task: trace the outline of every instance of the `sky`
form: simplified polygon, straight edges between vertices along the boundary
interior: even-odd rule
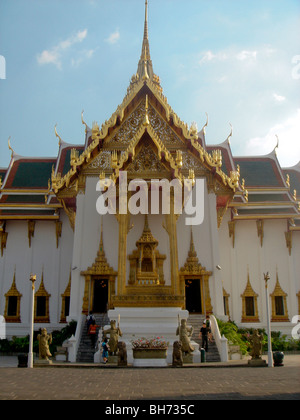
[[[196,121],[199,131],[206,122],[206,112],[209,120],[206,132],[207,144],[219,144],[226,140],[232,127],[231,148],[234,156],[257,156],[271,153],[279,142],[277,156],[282,167],[292,167],[300,161],[300,0],[149,0],[149,35],[151,56],[155,73],[160,77],[164,95],[178,116],[189,125]],[[83,109],[85,122],[91,127],[95,120],[100,125],[112,115],[123,100],[132,75],[136,73],[141,51],[144,23],[144,0],[0,0],[0,167],[8,167],[11,155],[7,142],[11,136],[11,145],[17,155],[40,157],[57,157],[58,143],[54,130],[56,123],[58,133],[65,143],[83,144],[85,132],[80,118]]]

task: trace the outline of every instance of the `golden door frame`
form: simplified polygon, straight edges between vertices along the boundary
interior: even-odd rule
[[[89,274],[86,272],[81,274],[85,276],[85,287],[83,301],[82,310],[82,314],[86,315],[91,311],[93,311],[94,293],[94,288],[95,282],[103,280],[107,280],[108,284],[108,310],[114,308],[112,303],[112,299],[115,294],[115,281],[117,274],[116,272],[111,272],[111,274]]]
[[[180,283],[180,287],[181,293],[184,297],[184,309],[186,309],[186,301],[185,280],[200,280],[201,306],[204,314],[213,314],[213,309],[211,304],[211,300],[209,284],[209,279],[212,275],[212,272],[206,271],[206,268],[201,265],[198,258],[196,250],[194,245],[193,234],[191,229],[191,234],[190,247],[188,252],[188,256],[184,265],[179,271]]]
[[[94,291],[94,285],[95,281],[100,280],[108,280],[108,309],[113,309],[112,298],[115,294],[115,281],[118,274],[109,264],[106,258],[103,243],[103,225],[101,222],[101,234],[99,248],[94,264],[85,271],[80,274],[85,277],[85,284],[82,309],[82,314],[86,315],[92,310],[91,305],[93,301]]]
[[[209,285],[209,279],[212,273],[210,272],[205,272],[204,274],[200,274],[187,272],[182,272],[181,270],[180,274],[181,294],[184,295],[184,309],[186,309],[186,280],[192,280],[190,281],[200,280],[200,290],[201,304],[202,314],[212,314],[213,310],[211,302],[210,290]],[[200,272],[203,272],[203,268]],[[200,266],[202,269],[201,265]]]

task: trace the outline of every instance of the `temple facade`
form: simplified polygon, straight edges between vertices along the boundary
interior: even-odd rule
[[[5,317],[7,336],[24,336],[29,333],[31,294],[30,273],[37,274],[35,298],[35,328],[59,329],[72,320],[81,321],[89,312],[102,313],[136,309],[156,313],[167,309],[192,313],[213,314],[217,317],[230,319],[240,326],[265,328],[267,324],[264,273],[270,272],[268,291],[270,300],[272,329],[291,335],[293,316],[300,314],[300,163],[293,168],[281,168],[274,149],[268,156],[237,157],[232,155],[230,143],[232,132],[222,144],[207,145],[205,137],[208,123],[199,131],[196,124],[186,125],[172,109],[163,93],[159,77],[154,73],[150,53],[146,7],[145,26],[141,55],[136,73],[132,78],[125,97],[111,117],[100,126],[95,122],[91,128],[83,119],[84,141],[82,145],[65,144],[55,129],[59,144],[58,156],[51,158],[27,158],[19,155],[9,146],[12,152],[9,166],[0,170],[0,314]],[[169,190],[169,211],[164,212],[161,205],[153,211],[154,195],[160,204],[165,193],[162,179],[182,188],[187,184],[202,196],[196,203],[204,210],[202,223],[188,224],[184,198],[180,203],[181,212],[175,211],[178,190],[174,187]],[[115,192],[115,210],[99,215],[98,200],[109,202],[109,187]],[[146,191],[132,187],[132,180],[142,180]],[[134,213],[130,210],[130,201],[141,211]],[[196,189],[197,181],[201,181],[201,188]],[[143,197],[147,205],[140,205]]]

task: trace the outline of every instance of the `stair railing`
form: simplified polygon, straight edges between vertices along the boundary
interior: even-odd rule
[[[220,356],[221,362],[228,362],[228,341],[225,336],[221,336],[217,321],[214,315],[210,315],[211,327],[212,333]]]

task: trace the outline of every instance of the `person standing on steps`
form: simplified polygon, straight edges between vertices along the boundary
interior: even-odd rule
[[[207,353],[208,351],[208,329],[205,321],[204,321],[201,330],[200,328],[199,339],[202,340],[202,348],[204,348]]]
[[[97,330],[99,327],[96,323],[94,319],[89,327],[88,333],[89,337],[90,335],[91,341],[92,348],[95,348],[95,346],[97,335]]]
[[[90,311],[88,316],[87,317],[86,321],[87,323],[87,329],[89,330],[90,325],[94,322],[92,321],[95,321],[95,318],[92,312],[93,311]]]
[[[207,315],[205,321],[207,330],[207,334],[208,340],[211,344],[213,340],[212,338],[211,325],[210,317],[211,316]]]

